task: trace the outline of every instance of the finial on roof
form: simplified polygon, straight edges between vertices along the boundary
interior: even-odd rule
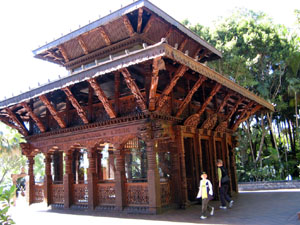
[[[50,83],[50,79],[48,79],[48,83]]]
[[[38,82],[38,86],[40,86],[40,82]]]
[[[199,60],[199,56],[198,55],[195,57],[195,61],[198,61]]]
[[[109,10],[110,13],[112,13],[112,10]]]
[[[189,56],[187,55],[189,55],[189,51],[187,50],[185,51],[185,55]]]
[[[125,54],[128,55],[130,53],[128,49],[125,49]]]
[[[81,27],[80,23],[79,25],[79,29]]]
[[[21,89],[20,92],[21,95],[23,93]]]
[[[122,3],[121,5],[121,9],[123,7]]]
[[[63,33],[61,33],[61,36],[63,36]]]
[[[144,49],[147,48],[147,44],[145,43],[142,44],[142,45]]]
[[[12,93],[12,97],[14,97],[14,93]]]
[[[61,75],[58,75],[59,80],[61,77]]]
[[[4,97],[5,101],[7,98],[5,95]]]
[[[31,87],[29,85],[28,89],[31,90]]]
[[[112,55],[109,55],[109,58],[112,62],[113,58]]]
[[[166,38],[162,37],[164,38],[161,38],[161,42],[164,43],[168,43]]]

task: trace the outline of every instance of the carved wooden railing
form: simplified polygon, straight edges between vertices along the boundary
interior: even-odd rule
[[[97,183],[98,197],[98,205],[115,205],[116,196],[115,193],[115,183],[99,183],[98,185]]]
[[[164,183],[160,183],[161,195],[161,202],[162,206],[168,205],[170,204],[172,200],[172,196],[170,182],[162,182]]]
[[[32,202],[36,203],[39,203],[44,201],[44,185],[42,184],[35,184],[33,189],[34,191],[34,201]]]
[[[64,204],[64,185],[62,184],[52,184],[51,187],[52,192],[51,197],[51,203],[54,204]]]
[[[87,184],[74,184],[74,204],[78,205],[87,204],[88,204],[88,191]]]
[[[147,183],[126,183],[127,202],[127,205],[130,206],[145,206],[149,204],[149,200],[148,185]]]

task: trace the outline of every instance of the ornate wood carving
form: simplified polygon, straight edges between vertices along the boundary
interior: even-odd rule
[[[139,8],[138,13],[138,20],[137,29],[137,33],[140,33],[141,31],[142,23],[142,19],[143,9],[141,8]]]
[[[22,134],[26,136],[28,135],[28,131],[24,125],[22,121],[19,120],[15,114],[16,113],[13,113],[11,109],[7,108],[5,109],[9,116],[12,121],[17,125],[18,125],[19,129],[17,130],[21,131]]]
[[[98,191],[98,204],[101,205],[114,205],[115,203],[116,197],[115,188],[115,184],[113,183],[101,183],[97,185]]]
[[[251,102],[243,112],[239,118],[232,127],[233,128],[231,129],[235,131],[241,123],[245,121],[252,115],[260,109],[263,107],[261,105],[257,105],[250,111],[249,111],[252,106],[253,106],[254,102]]]
[[[52,184],[51,187],[52,192],[51,197],[52,198],[51,201],[52,204],[64,204],[64,185],[62,184]]]
[[[143,96],[138,87],[134,81],[131,77],[131,75],[127,68],[124,68],[120,70],[120,71],[124,77],[126,83],[128,87],[131,91],[133,95],[134,95],[136,99],[138,104],[142,111],[145,111],[147,109],[144,97]]]
[[[182,113],[186,107],[189,102],[191,101],[192,97],[194,94],[202,84],[207,78],[203,76],[200,76],[200,77],[193,87],[189,92],[187,96],[185,97],[184,101],[180,104],[179,109],[176,115],[176,117],[179,117]]]
[[[147,33],[150,29],[152,25],[155,20],[156,19],[154,15],[151,15],[151,16],[146,25],[143,31],[143,33]]]
[[[82,204],[87,204],[88,202],[88,191],[87,184],[75,184],[73,185],[74,193],[74,203],[77,204],[81,205]]]
[[[161,192],[161,204],[164,205],[169,205],[171,203],[172,199],[172,195],[173,193],[171,191],[171,186],[169,182],[164,182],[166,183],[162,183],[160,184]]]
[[[66,124],[62,117],[59,114],[55,109],[51,103],[50,102],[45,95],[43,95],[39,96],[40,99],[45,105],[49,111],[50,113],[57,122],[61,128],[66,128]]]
[[[200,118],[199,114],[194,114],[192,115],[185,120],[184,125],[186,126],[197,127],[199,123],[200,119]]]
[[[180,45],[179,50],[178,48],[179,51],[183,51],[184,48],[188,42],[188,38],[184,39],[184,40]]]
[[[134,32],[134,30],[131,24],[131,23],[128,18],[127,15],[125,15],[121,18],[123,18],[123,21],[126,28],[130,36],[133,36]]]
[[[173,89],[180,77],[181,78],[183,76],[188,69],[188,67],[181,65],[177,70],[175,73],[175,74],[172,79],[168,85],[164,90],[160,97],[156,102],[156,107],[157,107],[156,111],[159,111],[164,105],[168,98],[168,96]]]
[[[111,45],[111,41],[108,35],[107,34],[107,33],[104,29],[103,27],[99,27],[98,29],[100,33],[100,34],[104,40],[107,46]]]
[[[84,110],[73,95],[71,91],[68,87],[64,87],[66,88],[62,88],[62,89],[65,93],[67,97],[70,101],[73,106],[76,110],[79,116],[82,120],[85,123],[83,124],[88,124],[89,122],[87,118],[86,113]]]
[[[26,102],[22,102],[21,104],[26,110],[32,119],[34,120],[41,132],[45,132],[46,130],[45,126],[43,124],[40,119],[39,119],[37,115],[35,115],[31,108],[30,108]]]
[[[208,98],[206,99],[201,108],[198,112],[198,114],[200,117],[205,110],[207,106],[211,101],[216,93],[219,91],[222,86],[221,84],[216,84],[212,90]]]
[[[158,82],[159,76],[158,78],[159,70],[164,70],[166,69],[164,61],[161,57],[159,57],[154,59],[153,60],[153,69],[151,78],[151,82],[149,94],[149,110],[154,112],[155,108],[156,93]]]
[[[44,201],[44,186],[42,185],[34,185],[33,189],[34,193],[34,198],[33,202],[35,203],[39,203]]]
[[[209,115],[207,119],[204,122],[201,127],[201,129],[213,130],[218,120],[217,114],[216,113],[214,114]]]
[[[33,156],[34,152],[32,146],[28,143],[20,143],[20,146],[22,150],[22,154],[23,154],[28,157],[31,156]]]
[[[69,59],[66,51],[63,45],[59,45],[58,48],[62,55],[66,63],[69,62]]]
[[[80,35],[79,37],[78,35],[77,40],[79,43],[81,47],[84,52],[85,55],[89,54],[89,51],[84,41]]]
[[[149,200],[148,185],[147,183],[126,183],[127,197],[127,204],[130,205],[147,205],[149,204]]]
[[[89,80],[87,80],[91,86],[94,90],[98,98],[102,103],[106,111],[110,117],[111,118],[116,118],[116,114],[112,106],[109,101],[104,92],[101,88],[97,83],[97,81],[93,78]]]
[[[220,122],[218,126],[217,126],[215,130],[219,132],[227,132],[228,125],[228,121],[226,120],[221,122]]]

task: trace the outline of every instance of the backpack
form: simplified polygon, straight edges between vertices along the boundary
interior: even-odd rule
[[[221,182],[222,184],[230,182],[229,181],[229,177],[226,169],[222,166],[221,168],[220,166],[221,172],[222,170],[222,175]]]

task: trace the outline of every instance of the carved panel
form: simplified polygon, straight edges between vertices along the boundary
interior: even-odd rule
[[[169,205],[171,203],[172,199],[171,189],[170,184],[169,182],[163,182],[165,183],[160,183],[161,191],[161,202],[162,206],[167,205]]]
[[[215,130],[219,132],[226,132],[228,127],[228,121],[227,120],[222,122],[216,127],[216,129]]]
[[[126,183],[127,197],[127,205],[131,206],[132,205],[148,205],[149,203],[148,184],[146,183]]]
[[[88,191],[87,184],[74,184],[74,204],[87,204],[88,202]]]
[[[51,202],[53,204],[64,204],[64,185],[62,184],[52,184],[51,187],[52,190],[51,199],[52,197]]]
[[[115,191],[115,184],[113,183],[102,183],[97,185],[98,195],[98,204],[101,205],[114,205],[115,203],[116,198]]]
[[[200,121],[200,117],[199,114],[194,114],[192,115],[185,120],[184,125],[187,126],[197,127]]]
[[[209,115],[207,119],[204,122],[201,127],[201,129],[204,129],[213,130],[214,126],[215,127],[218,120],[218,118],[217,114],[212,114],[210,115]]]
[[[34,185],[34,203],[38,203],[43,202],[44,198],[44,186],[42,185]]]

